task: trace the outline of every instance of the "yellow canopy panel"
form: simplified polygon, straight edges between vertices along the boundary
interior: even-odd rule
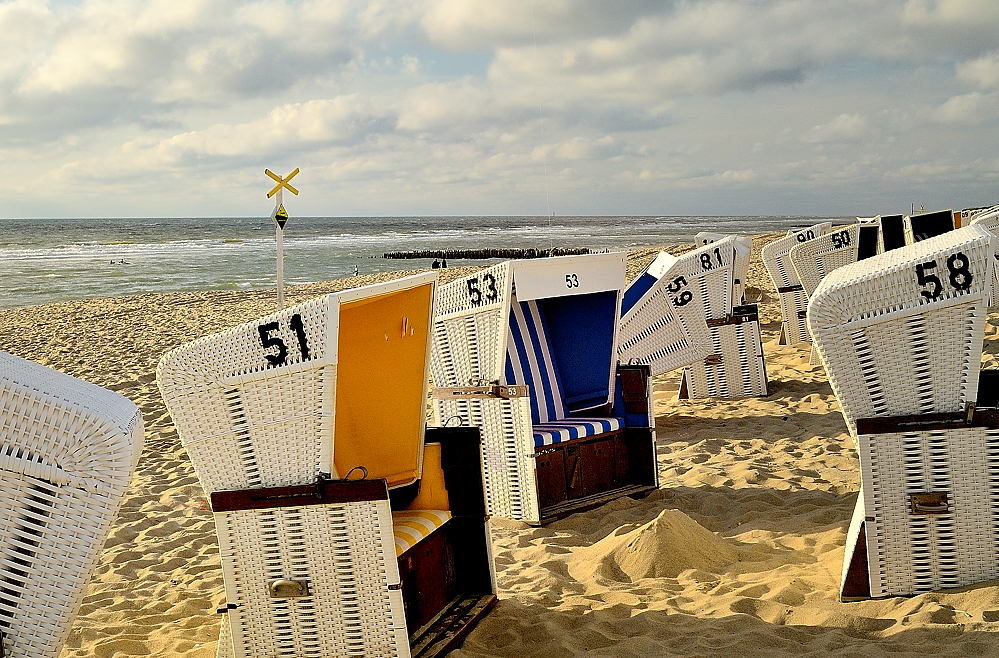
[[[389,488],[404,485],[419,479],[426,410],[427,362],[434,283],[342,304],[340,308],[334,442],[334,465],[341,478],[355,466],[365,466],[369,478],[386,478]]]

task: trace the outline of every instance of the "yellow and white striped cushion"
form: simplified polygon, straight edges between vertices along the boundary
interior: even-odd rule
[[[392,512],[396,553],[396,557],[400,556],[447,522],[451,518],[450,511],[430,510],[405,510]]]

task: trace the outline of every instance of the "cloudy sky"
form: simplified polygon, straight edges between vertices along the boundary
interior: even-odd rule
[[[999,1],[984,0],[0,0],[4,54],[0,61],[0,161],[4,217],[267,215],[265,167],[283,174],[298,166],[301,197],[285,199],[291,215],[548,214],[869,214],[908,211],[911,202],[931,209],[999,203]]]

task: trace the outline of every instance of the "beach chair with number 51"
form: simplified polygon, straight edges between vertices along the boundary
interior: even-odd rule
[[[980,366],[989,292],[994,274],[997,239],[981,226],[969,226],[833,270],[819,285],[809,303],[808,320],[814,341],[860,455],[861,490],[848,534],[841,590],[843,600],[906,595],[999,578],[999,411],[979,403]]]
[[[89,582],[133,474],[143,446],[143,422],[138,408],[124,396],[27,360],[0,351],[0,523],[0,655],[9,658],[54,658],[60,655],[84,599]]]
[[[212,506],[219,540],[226,599],[218,655],[251,658],[266,656],[434,656],[453,649],[495,602],[495,583],[483,495],[478,432],[473,428],[425,431],[429,352],[436,274],[423,274],[328,295],[176,348],[162,358],[157,371],[161,392]]]
[[[618,322],[625,279],[625,253],[612,253],[503,262],[439,287],[434,335],[432,372],[434,424],[480,426],[488,513],[538,524],[623,495],[647,492],[658,486],[653,411],[648,365],[618,365]]]

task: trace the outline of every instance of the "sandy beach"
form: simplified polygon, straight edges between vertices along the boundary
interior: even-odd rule
[[[858,458],[821,364],[809,366],[809,344],[779,346],[780,313],[775,290],[760,261],[759,249],[779,234],[756,236],[747,297],[759,304],[770,390],[767,399],[677,401],[679,370],[655,380],[660,490],[641,500],[625,498],[540,528],[494,516],[492,523],[500,602],[452,656],[562,657],[575,656],[979,656],[999,655],[999,581],[907,598],[840,604],[838,593],[846,532],[860,483]],[[146,428],[146,447],[62,657],[156,656],[214,657],[221,618],[214,611],[223,598],[222,576],[211,511],[158,391],[154,372],[160,356],[177,345],[274,311],[276,294],[272,291],[157,294],[73,302],[0,311],[0,349],[123,393],[141,408]],[[287,305],[332,291],[393,278],[398,272],[288,288]],[[634,277],[659,251],[651,248],[630,254],[628,277]],[[986,331],[986,359],[995,360],[997,322],[992,315]],[[467,274],[470,267],[441,270],[442,282]]]

